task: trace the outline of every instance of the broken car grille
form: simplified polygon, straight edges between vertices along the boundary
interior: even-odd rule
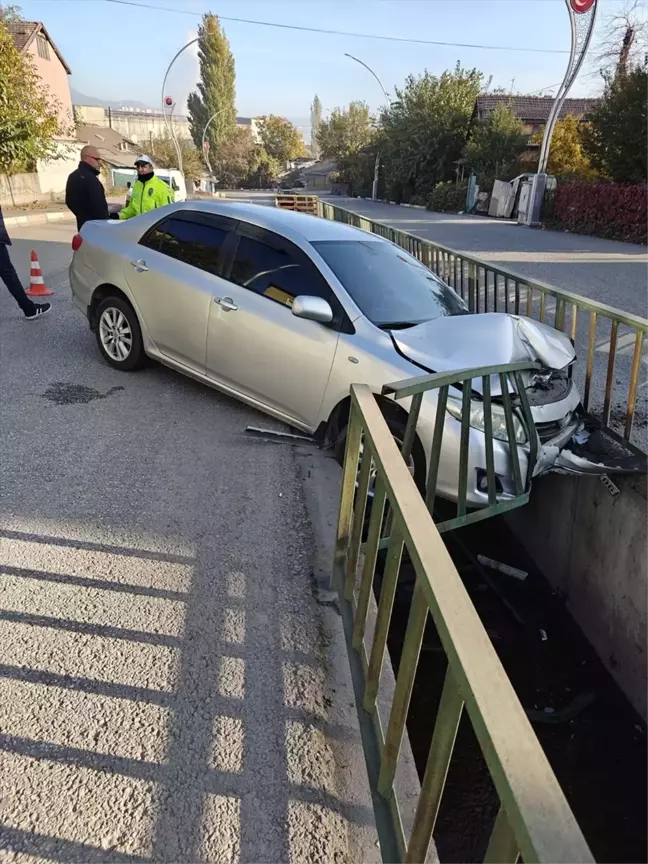
[[[535,423],[535,425],[541,445],[558,436],[564,428],[572,419],[574,413],[571,413],[557,421]]]

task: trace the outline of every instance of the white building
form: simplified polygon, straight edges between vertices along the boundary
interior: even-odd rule
[[[74,117],[78,123],[112,128],[130,140],[139,143],[143,149],[152,138],[168,136],[168,131],[164,115],[160,110],[122,107],[118,108],[74,105]],[[181,139],[191,139],[191,134],[188,116],[173,114],[170,119],[177,137]],[[260,143],[260,137],[256,118],[236,117],[237,127],[250,127],[253,143]]]

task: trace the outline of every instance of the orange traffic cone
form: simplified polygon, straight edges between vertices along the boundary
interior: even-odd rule
[[[55,292],[47,288],[45,285],[36,252],[32,249],[31,256],[30,285],[28,290],[24,293],[31,297],[41,297],[53,295]]]

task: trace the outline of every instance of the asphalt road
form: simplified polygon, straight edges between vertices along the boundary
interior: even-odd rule
[[[72,222],[14,231],[13,260],[26,278],[30,249],[37,249],[47,285],[55,289],[53,314],[29,324],[0,283],[0,428],[2,477],[0,523],[0,861],[46,860],[87,862],[376,860],[371,808],[349,780],[359,755],[352,691],[336,684],[329,655],[347,661],[313,596],[312,574],[317,542],[305,502],[304,465],[316,472],[318,454],[246,438],[246,424],[278,425],[220,394],[155,365],[140,373],[122,374],[104,364],[84,319],[72,305],[67,280]]]

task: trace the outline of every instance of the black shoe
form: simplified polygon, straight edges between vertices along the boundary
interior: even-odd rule
[[[35,308],[32,314],[25,315],[25,320],[34,320],[50,312],[52,307],[50,302],[39,304],[35,304]]]

